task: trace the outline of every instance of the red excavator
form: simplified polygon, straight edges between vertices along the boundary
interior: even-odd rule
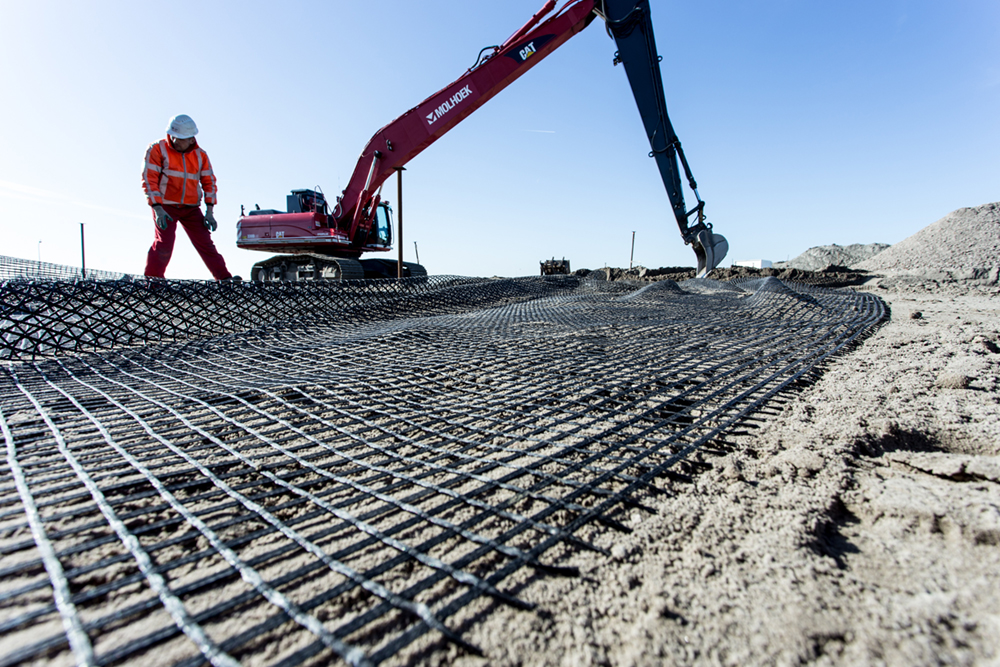
[[[287,212],[261,208],[242,215],[236,228],[239,248],[282,253],[254,265],[251,278],[256,281],[336,280],[427,275],[423,266],[386,259],[360,259],[364,253],[384,253],[392,249],[391,210],[380,194],[384,180],[597,18],[604,21],[617,46],[613,64],[623,64],[651,146],[650,155],[657,163],[684,242],[692,246],[697,256],[697,276],[704,277],[721,262],[728,250],[728,242],[706,222],[704,206],[680,143],[668,119],[648,0],[569,0],[553,14],[557,0],[550,0],[502,45],[483,48],[475,65],[458,79],[377,131],[365,147],[346,188],[331,207],[320,190],[294,190],[287,198]],[[678,161],[698,202],[690,211],[685,206]]]

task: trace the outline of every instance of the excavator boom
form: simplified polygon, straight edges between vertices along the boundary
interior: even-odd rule
[[[255,210],[239,219],[237,246],[248,249],[356,259],[364,252],[389,251],[392,231],[386,228],[387,205],[380,200],[380,188],[387,178],[598,17],[604,18],[619,47],[619,57],[624,63],[660,170],[684,240],[695,246],[701,276],[722,260],[724,239],[713,244],[709,225],[705,224],[702,200],[691,213],[686,212],[676,164],[678,156],[683,161],[693,190],[694,184],[667,115],[646,0],[570,0],[554,13],[555,0],[547,0],[544,7],[500,46],[484,49],[475,65],[459,78],[377,131],[362,152],[346,188],[330,211],[322,193],[296,190],[289,198],[289,211]],[[694,225],[687,222],[692,214],[697,217]],[[273,274],[287,280],[286,272]]]

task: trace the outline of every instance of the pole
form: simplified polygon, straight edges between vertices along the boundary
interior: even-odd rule
[[[84,223],[80,223],[80,230],[81,252],[82,278],[86,279],[85,247],[84,230]]]
[[[395,167],[397,174],[398,225],[397,242],[398,253],[397,272],[397,278],[402,280],[403,274],[403,201],[402,172],[405,171],[405,167]]]
[[[420,263],[419,256],[419,252],[417,247],[417,243],[418,242],[414,241],[416,260],[417,265],[418,264]]]
[[[633,265],[634,251],[635,231],[633,231],[632,234],[632,245],[630,257],[630,262],[629,269],[631,270]]]

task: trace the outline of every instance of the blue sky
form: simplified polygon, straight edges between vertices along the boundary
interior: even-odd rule
[[[88,267],[141,274],[154,227],[140,187],[141,158],[175,113],[192,115],[220,180],[217,245],[235,274],[267,255],[236,249],[234,232],[241,205],[278,208],[291,189],[320,185],[331,198],[342,190],[364,145],[376,130],[461,75],[484,46],[500,43],[537,11],[543,0],[383,0],[311,2],[72,2],[0,0],[0,254],[79,266],[79,224],[85,223]],[[1000,4],[993,0],[856,0],[650,1],[671,119],[684,146],[715,230],[730,239],[730,261],[744,259],[785,260],[814,245],[899,241],[955,209],[1000,200]],[[405,258],[413,262],[415,240],[421,261],[432,274],[521,276],[537,274],[539,259],[567,257],[575,267],[627,266],[635,230],[635,262],[649,267],[694,265],[694,254],[681,242],[622,68],[611,66],[615,46],[597,21],[410,163],[404,176]],[[186,238],[179,237],[168,278],[210,278]],[[382,194],[396,201],[394,179]]]

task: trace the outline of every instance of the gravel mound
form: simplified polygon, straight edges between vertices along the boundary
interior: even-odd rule
[[[853,267],[858,264],[874,257],[890,247],[889,244],[879,243],[871,244],[853,244],[842,246],[834,244],[814,247],[807,250],[795,258],[786,262],[776,262],[773,268],[789,268],[810,271],[821,271],[831,266]]]
[[[1000,265],[1000,202],[958,209],[874,257],[858,264],[855,268],[886,274],[910,274],[938,281],[966,281],[996,284]]]

